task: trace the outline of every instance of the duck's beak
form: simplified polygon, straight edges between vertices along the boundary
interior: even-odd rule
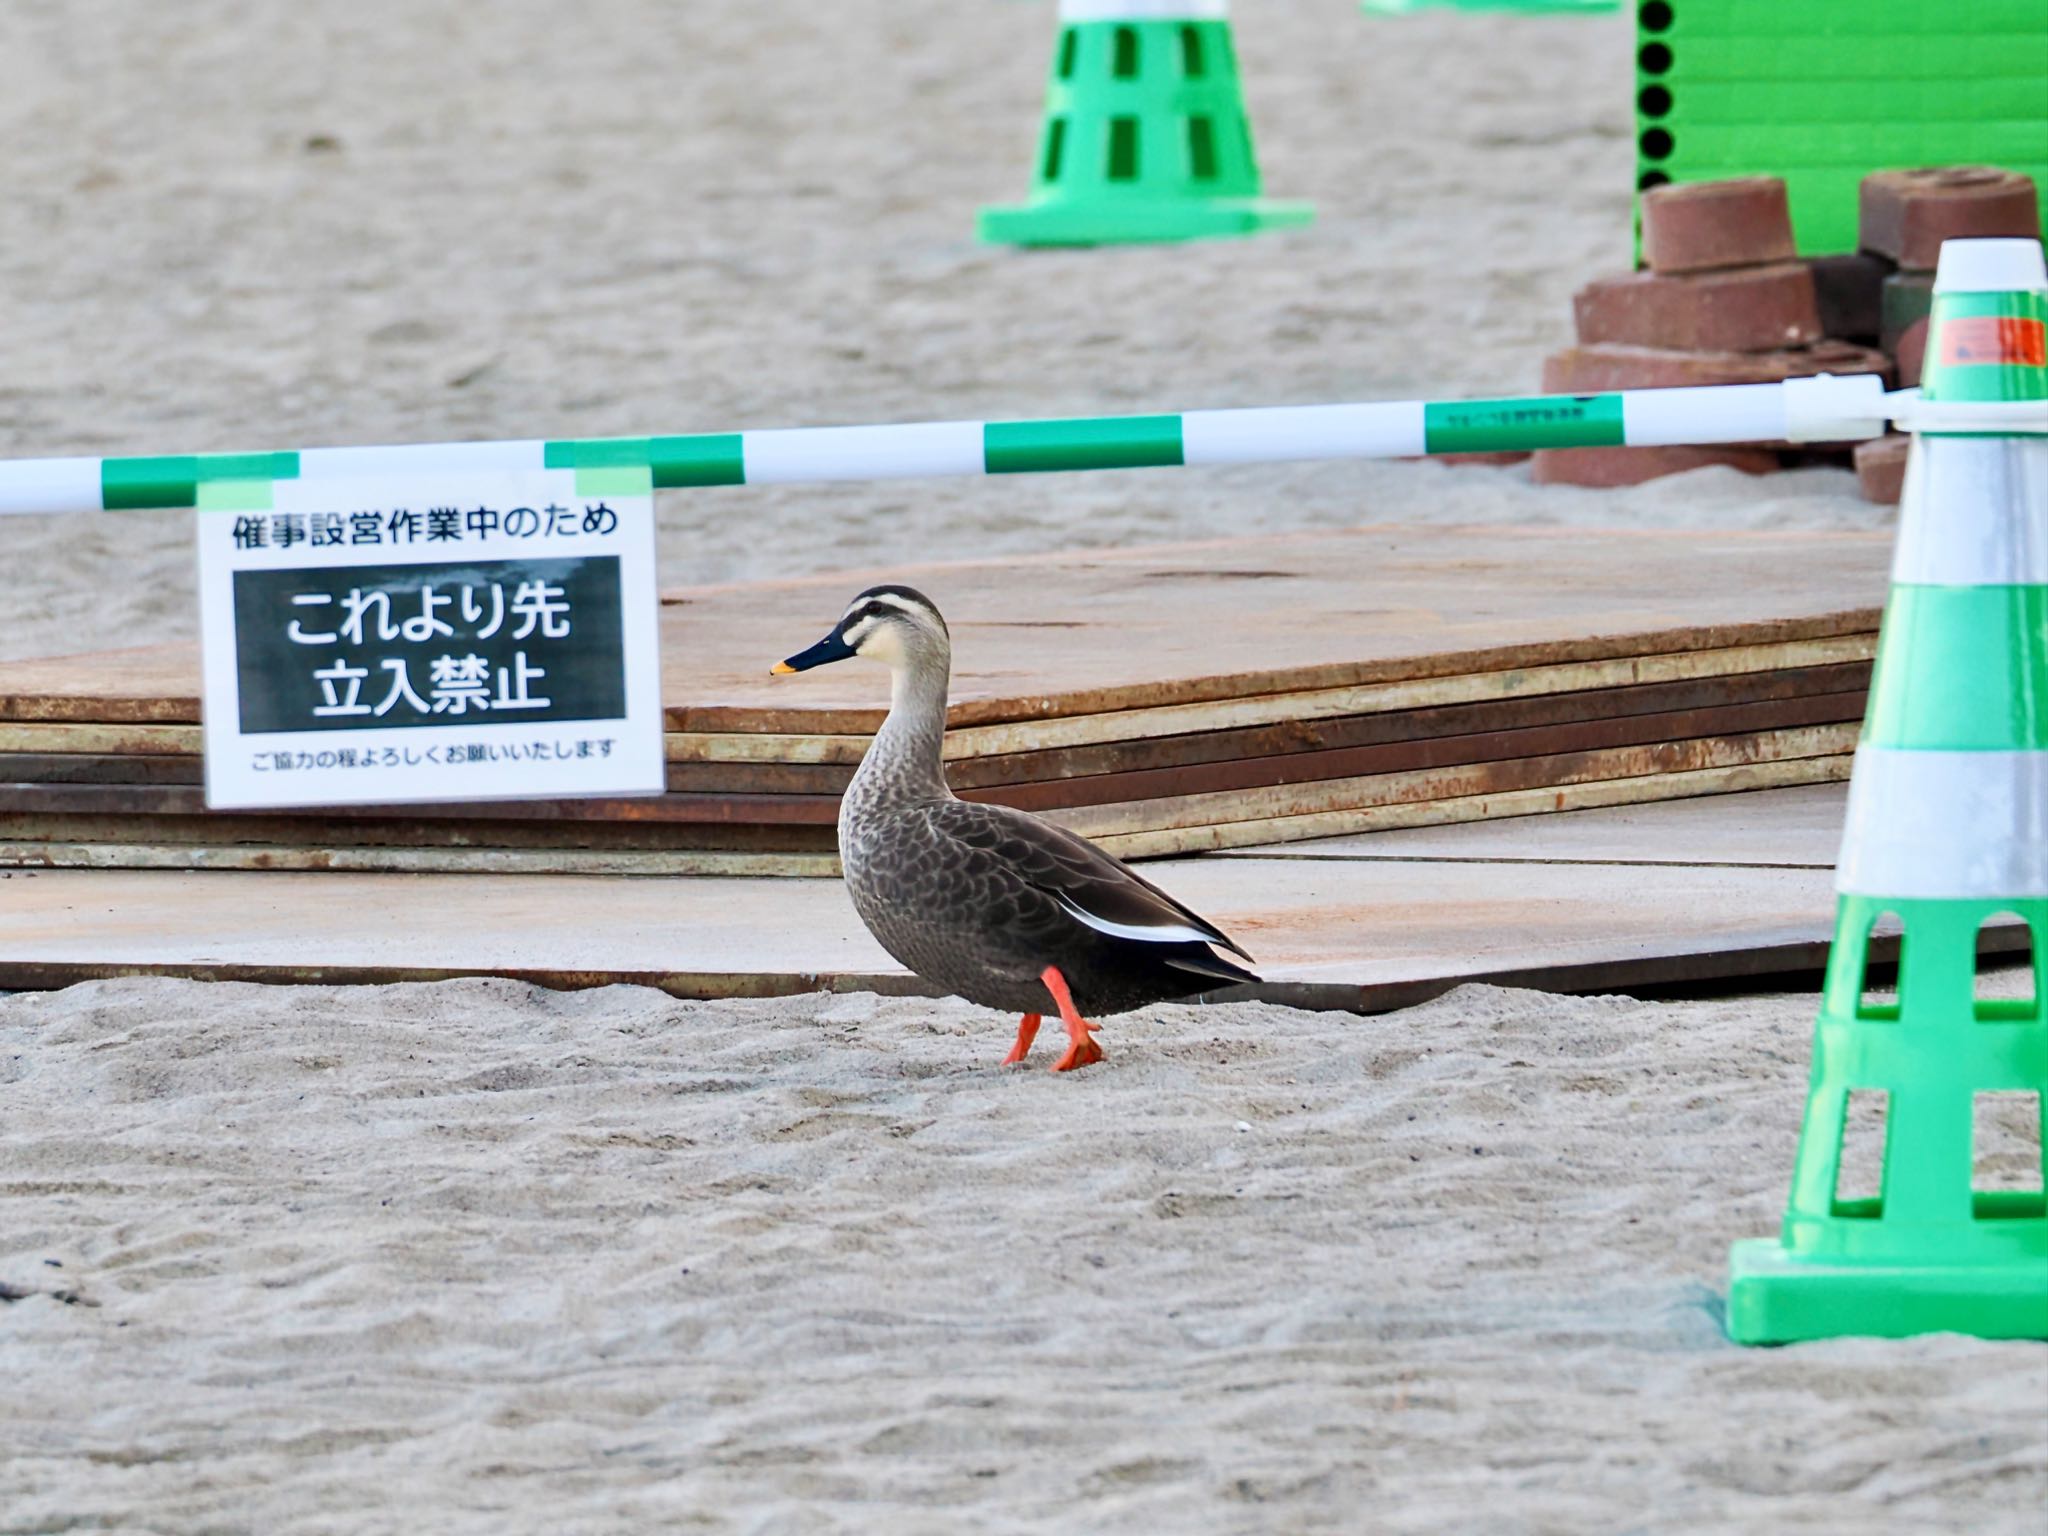
[[[817,666],[850,658],[857,654],[853,648],[847,645],[836,629],[811,647],[775,664],[770,673],[778,675],[800,672]]]

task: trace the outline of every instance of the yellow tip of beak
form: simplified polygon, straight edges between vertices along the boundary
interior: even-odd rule
[[[771,668],[771,675],[782,675],[795,673],[797,669],[779,660]]]

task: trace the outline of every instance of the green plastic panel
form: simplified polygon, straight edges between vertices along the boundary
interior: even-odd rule
[[[1638,80],[1675,86],[1714,82],[1796,83],[1851,82],[1887,90],[1898,84],[1966,79],[2023,79],[2035,77],[2048,53],[2039,32],[2016,32],[1993,36],[1938,35],[1903,38],[1864,35],[1853,39],[1805,36],[1727,37],[1686,42],[1647,38],[1637,49]]]
[[[1972,128],[1971,117],[2006,119],[2021,129],[2032,127],[2045,117],[2040,79],[2028,73],[1984,78],[1894,81],[1879,93],[1856,81],[1801,78],[1781,81],[1702,80],[1683,84],[1688,112],[1708,122],[1820,126],[1853,123],[1893,125],[1903,116],[1922,123],[1950,120]],[[2038,137],[2027,151],[2028,158],[2039,158],[2043,148]],[[1664,85],[1675,93],[1679,87],[1668,79]]]
[[[1706,0],[1677,0],[1658,11],[1651,3],[1638,6],[1643,34],[1667,39],[1827,37],[1849,45],[1874,38],[1977,38],[1992,34],[2028,31],[2040,18],[2039,0],[1953,0],[1947,4],[1921,0]],[[1662,15],[1669,19],[1652,25]]]
[[[1960,0],[1947,5],[1905,0],[1641,0],[1636,6],[1637,191],[1662,183],[1776,174],[1787,181],[1796,246],[1806,256],[1856,249],[1859,182],[1873,170],[1923,165],[1992,164],[2048,181],[2048,4],[2041,0]]]
[[[1611,12],[1620,8],[1621,0],[1361,0],[1361,10],[1369,14],[1398,15],[1427,10],[1442,9],[1475,12],[1517,12],[1529,14],[1558,13],[1593,14]]]

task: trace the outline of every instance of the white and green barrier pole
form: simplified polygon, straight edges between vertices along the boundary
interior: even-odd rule
[[[0,515],[193,507],[207,503],[201,489],[211,484],[376,475],[456,475],[545,469],[648,470],[655,488],[671,488],[1419,456],[1597,446],[1654,446],[1766,441],[1844,441],[1878,436],[1914,392],[1886,394],[1878,378],[1821,376],[1778,383],[1440,402],[1354,403],[1062,419],[904,424],[593,439],[534,440],[169,456],[0,460]]]

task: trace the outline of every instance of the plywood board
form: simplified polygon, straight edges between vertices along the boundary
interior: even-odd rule
[[[1599,719],[1140,770],[1052,778],[1045,782],[962,789],[964,797],[1038,811],[1139,801],[1533,757],[1861,719],[1864,695],[1846,692],[1670,712],[1629,714]],[[604,821],[704,824],[740,823],[830,825],[836,821],[838,794],[732,788],[721,791],[675,790],[658,797],[453,803],[431,808],[376,806],[335,807],[306,814],[307,823],[400,817],[417,821],[473,822],[479,820],[573,824]],[[197,783],[163,782],[160,769],[176,760],[142,757],[100,759],[151,770],[145,783],[80,779],[74,758],[63,759],[56,782],[39,782],[26,775],[51,759],[25,755],[27,763],[0,754],[0,827],[14,816],[237,816],[243,813],[209,811]],[[752,765],[749,771],[767,775],[832,771],[800,765]]]
[[[278,981],[390,981],[501,973],[568,988],[629,980],[699,997],[868,988],[919,988],[863,931],[839,882],[346,874],[261,874],[71,870],[0,879],[0,987],[47,986],[91,976],[145,972]],[[1481,862],[1254,859],[1197,859],[1154,867],[1156,879],[1246,943],[1268,983],[1263,995],[1307,1005],[1372,1009],[1417,1000],[1460,981],[1481,979],[1569,989],[1651,985],[1812,966],[1824,956],[1835,905],[1828,871],[1702,864],[1493,865]]]
[[[1285,822],[1322,813],[1401,803],[1468,798],[1621,779],[1651,779],[1712,769],[1804,759],[1840,758],[1847,764],[1859,728],[1842,724],[1559,754],[1551,756],[1212,794],[1196,794],[1118,805],[1063,809],[1047,817],[1085,836],[1247,821]]]
[[[670,794],[638,800],[462,804],[422,815],[416,808],[376,806],[306,812],[208,812],[199,789],[187,785],[0,785],[0,837],[12,842],[257,843],[284,846],[466,846],[543,848],[817,850],[831,847],[838,804],[833,797]],[[1454,799],[1620,779],[1650,778],[1739,765],[1848,754],[1855,741],[1856,724],[1846,722],[1494,758],[1483,753],[1543,743],[1554,732],[1511,733],[1470,746],[1447,763],[1416,768],[1056,806],[1049,818],[1087,836],[1100,837],[1226,823],[1263,822],[1364,807]],[[1418,754],[1404,747],[1359,750],[1411,760]],[[1329,753],[1339,769],[1360,764],[1358,752]],[[989,798],[1012,799],[1024,792],[982,791]]]
[[[828,834],[819,836],[810,851],[718,848],[492,846],[488,842],[424,847],[381,842],[277,843],[254,838],[230,844],[207,840],[203,828],[186,828],[185,841],[136,840],[124,826],[108,841],[92,841],[90,825],[34,841],[0,841],[0,868],[109,868],[239,870],[318,870],[621,875],[730,874],[807,877],[838,872]],[[1598,782],[1321,811],[1288,817],[1100,835],[1095,840],[1123,858],[1150,859],[1310,838],[1648,802],[1678,796],[1714,795],[1847,779],[1852,759],[1836,755]]]
[[[1406,862],[1741,865],[1753,867],[1832,869],[1846,816],[1846,781],[1732,796],[1681,799],[1614,808],[1331,837],[1292,844],[1254,846],[1219,855],[1231,858],[1371,859]]]
[[[1871,669],[1867,660],[1577,690],[1425,708],[1397,710],[1008,753],[955,757],[947,769],[950,782],[961,791],[1324,751],[1754,703],[1835,697],[1843,719],[1861,716]],[[120,728],[40,724],[0,725],[0,784],[200,784],[203,774],[198,759],[162,753],[64,751],[83,732],[119,732]],[[838,794],[852,777],[854,762],[763,761],[758,748],[775,738],[756,735],[717,738],[754,749],[747,757],[685,756],[684,737],[671,733],[668,788],[691,793]],[[821,738],[844,746],[856,760],[868,738]],[[50,750],[6,750],[9,745],[54,743]],[[186,727],[134,727],[132,731],[186,731]]]
[[[1164,830],[1097,836],[1094,841],[1122,858],[1145,859],[1286,844],[1359,834],[1546,815],[1550,813],[1640,804],[1694,796],[1710,796],[1848,781],[1854,759],[1846,755],[1830,755],[1623,779],[1476,794],[1464,797],[1324,810],[1262,820],[1203,824]]]
[[[873,730],[887,697],[877,669],[843,666],[796,678],[770,679],[768,664],[816,639],[870,580],[909,580],[947,609],[956,645],[953,722],[964,727],[1236,700],[1257,696],[1871,633],[1885,593],[1890,540],[1886,533],[1638,531],[1390,526],[1043,557],[907,567],[790,581],[695,588],[670,594],[663,616],[664,696],[675,731],[857,734]],[[198,719],[196,650],[174,646],[0,665],[0,720],[190,725]]]

